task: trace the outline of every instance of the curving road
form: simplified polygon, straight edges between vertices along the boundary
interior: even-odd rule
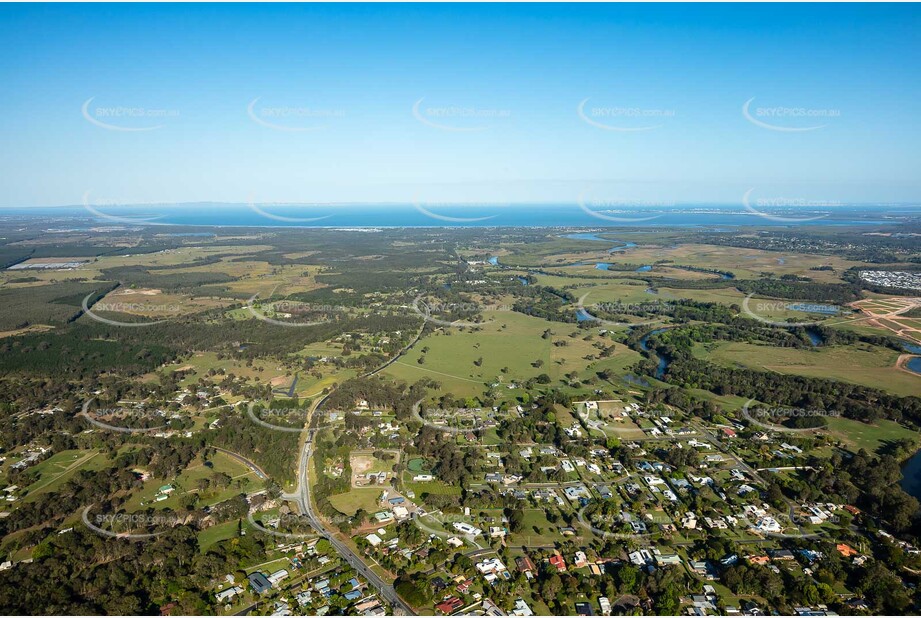
[[[317,411],[329,397],[330,393],[320,398],[311,408],[310,416],[307,420],[307,433],[298,463],[297,489],[291,494],[282,494],[282,498],[297,503],[301,513],[306,515],[312,525],[322,537],[327,539],[335,550],[376,589],[384,600],[392,606],[393,615],[416,615],[412,608],[400,598],[392,585],[384,581],[358,554],[336,537],[335,532],[328,528],[314,510],[309,494],[310,488],[308,472],[313,443],[317,429],[312,427],[314,420],[313,413]],[[369,377],[385,369],[397,360],[418,342],[424,332],[426,322],[422,326],[412,341],[396,355],[381,366],[362,375],[359,377]]]
[[[335,536],[335,533],[328,529],[323,521],[314,510],[309,494],[309,485],[307,472],[315,429],[310,429],[304,445],[303,452],[299,462],[299,490],[294,497],[302,513],[307,516],[311,524],[332,546],[346,562],[367,580],[371,586],[377,590],[385,601],[391,605],[394,615],[415,615],[411,607],[400,599],[392,585],[387,583],[379,576],[349,547]]]
[[[257,464],[237,453],[224,449],[220,447],[212,446],[214,450],[225,454],[236,460],[252,470],[260,479],[264,480],[268,478],[268,476]]]

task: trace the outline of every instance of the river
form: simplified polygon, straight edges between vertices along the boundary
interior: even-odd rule
[[[902,489],[921,501],[921,450],[919,450],[903,464],[901,469],[903,477],[900,483]],[[921,375],[921,356],[914,356],[905,366],[911,371]],[[903,341],[902,345],[905,352],[921,355],[921,346]]]
[[[920,500],[921,500],[921,449],[903,464],[901,469],[903,477],[900,483],[901,488],[909,494]]]
[[[657,368],[655,374],[655,378],[661,380],[664,378],[665,371],[668,365],[668,360],[662,356],[654,353],[657,356],[658,360]],[[645,351],[650,351],[648,344],[648,339],[652,336],[665,331],[665,328],[660,328],[652,331],[642,338],[639,343],[641,348]]]

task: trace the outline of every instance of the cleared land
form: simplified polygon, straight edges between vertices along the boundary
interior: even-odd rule
[[[863,344],[827,347],[820,346],[809,349],[783,348],[737,342],[695,345],[695,355],[728,366],[737,365],[789,374],[835,379],[889,391],[902,396],[917,395],[921,388],[921,377],[898,369],[897,364],[899,352],[885,348]]]
[[[195,460],[174,479],[159,479],[151,478],[145,481],[143,489],[135,493],[124,505],[129,512],[148,507],[159,509],[168,507],[173,510],[180,510],[181,496],[196,493],[199,505],[215,504],[242,493],[248,493],[262,488],[262,483],[251,469],[226,454],[217,451],[209,461],[210,465],[206,465],[199,458]],[[207,489],[200,489],[199,483],[205,480],[213,479],[217,473],[224,473],[232,479],[226,487],[219,487],[211,483]],[[159,487],[170,484],[174,489],[165,500],[156,501]]]
[[[354,488],[347,492],[335,495],[329,497],[330,503],[340,512],[347,515],[354,515],[359,508],[363,509],[369,513],[376,512],[379,508],[378,500],[383,490],[379,487],[373,488]]]
[[[485,385],[497,382],[507,385],[511,382],[523,381],[544,373],[557,380],[570,371],[579,371],[585,368],[584,356],[597,353],[597,349],[582,339],[593,332],[580,331],[575,325],[558,323],[507,311],[485,311],[486,321],[476,330],[449,327],[423,338],[398,362],[387,368],[385,372],[399,379],[413,381],[426,377],[439,381],[444,390],[460,396],[476,395],[482,392]],[[542,333],[548,329],[554,334],[549,338],[543,338]],[[424,364],[419,364],[418,359],[424,356]],[[557,347],[553,342],[566,342]]]
[[[854,452],[864,449],[871,453],[877,452],[879,448],[901,439],[909,439],[918,442],[920,433],[909,429],[893,421],[881,420],[872,425],[840,417],[827,418],[830,434],[845,443]]]
[[[29,472],[36,480],[28,486],[25,501],[28,502],[47,492],[56,491],[59,487],[80,470],[99,470],[106,466],[107,459],[99,450],[67,450],[56,453],[51,457],[31,468]]]

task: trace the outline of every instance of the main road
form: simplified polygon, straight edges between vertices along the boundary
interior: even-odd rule
[[[400,598],[392,585],[386,582],[346,544],[336,537],[335,533],[326,527],[325,523],[314,510],[309,493],[308,469],[315,429],[309,429],[308,434],[299,463],[299,490],[294,496],[302,514],[307,516],[311,524],[323,537],[327,539],[340,556],[375,588],[386,602],[390,604],[395,615],[415,615],[411,607]]]
[[[298,506],[301,513],[307,516],[311,524],[323,537],[327,539],[340,556],[344,559],[376,589],[384,600],[391,605],[394,615],[415,615],[413,609],[398,596],[393,585],[386,582],[357,554],[349,546],[342,542],[315,511],[310,498],[310,486],[308,473],[313,444],[317,430],[314,425],[314,414],[329,397],[330,393],[320,398],[311,408],[307,423],[307,433],[298,463],[298,485],[294,493],[281,495],[283,499],[294,501]],[[414,339],[395,356],[379,367],[360,376],[367,377],[374,375],[392,364],[414,345],[421,337],[425,327],[425,321]]]

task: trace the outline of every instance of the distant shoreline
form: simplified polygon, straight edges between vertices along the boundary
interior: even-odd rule
[[[79,221],[95,227],[114,226],[128,227],[253,228],[281,229],[288,228],[345,230],[390,229],[523,228],[605,229],[616,228],[653,229],[708,227],[727,232],[743,228],[844,227],[897,226],[921,221],[921,212],[889,210],[884,207],[849,207],[824,211],[813,209],[796,210],[786,209],[761,213],[744,211],[740,206],[708,206],[688,205],[671,208],[627,208],[588,210],[572,204],[514,205],[443,205],[427,208],[404,204],[350,205],[312,205],[299,207],[290,205],[251,206],[235,204],[197,203],[164,205],[35,207],[31,208],[0,208],[0,220],[38,220],[42,219]]]

